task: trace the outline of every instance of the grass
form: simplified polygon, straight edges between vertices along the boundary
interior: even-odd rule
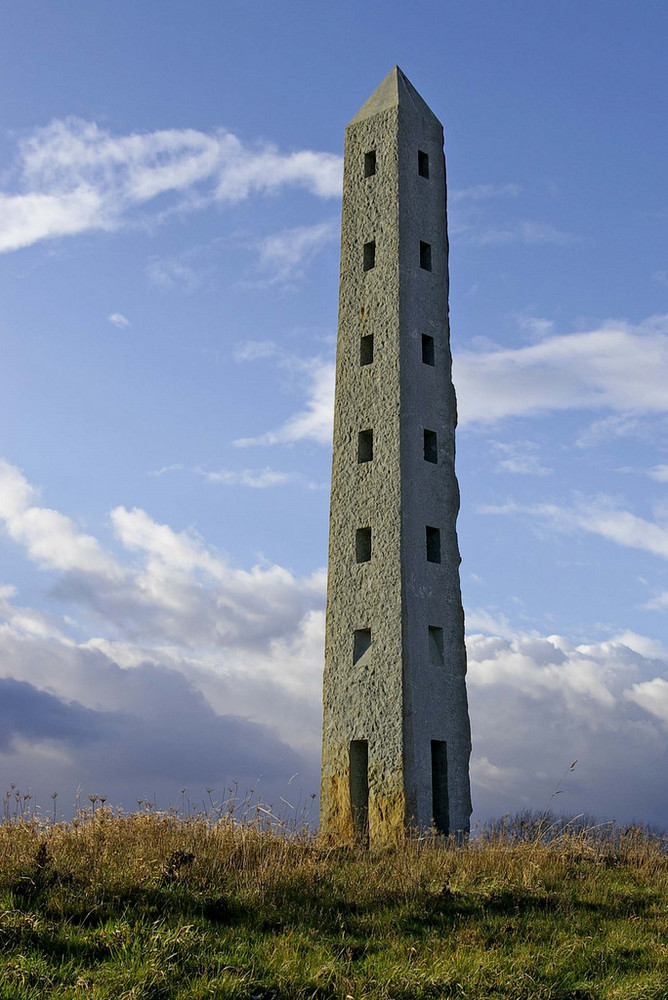
[[[149,809],[124,816],[100,806],[79,813],[72,823],[45,823],[24,814],[8,816],[0,827],[0,999],[81,998],[124,1000],[238,998],[270,1000],[421,1000],[460,998],[668,1000],[668,854],[665,840],[639,828],[577,828],[527,820],[496,825],[465,848],[417,838],[385,851],[327,847],[306,833],[288,833],[268,823],[237,823],[229,816],[159,814]]]

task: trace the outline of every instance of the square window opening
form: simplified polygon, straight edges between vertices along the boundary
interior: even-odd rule
[[[431,335],[422,334],[422,362],[431,366],[435,366],[435,350],[434,339]]]
[[[372,150],[365,153],[364,162],[364,176],[369,177],[375,175],[376,171],[376,150]]]
[[[375,267],[375,262],[376,246],[375,241],[369,241],[363,245],[363,270],[367,271]]]
[[[420,241],[420,268],[428,271],[432,271],[432,249],[430,244],[422,241]]]
[[[434,626],[428,626],[429,657],[430,661],[433,665],[442,665],[444,661],[443,636],[443,628]]]
[[[429,155],[425,152],[418,149],[418,172],[421,177],[429,178]]]
[[[353,664],[357,663],[369,648],[371,644],[371,630],[367,628],[365,629],[359,629],[354,631],[353,653]]]
[[[425,461],[435,464],[438,462],[437,435],[435,431],[424,429],[424,457]]]
[[[361,336],[360,345],[360,364],[363,366],[373,363],[374,357],[374,335],[372,334]]]
[[[427,561],[434,563],[441,563],[441,558],[440,528],[431,526],[426,526],[426,549]]]
[[[371,560],[372,545],[371,540],[371,527],[367,527],[357,529],[355,546],[356,556],[356,562],[361,563],[366,562]]]
[[[373,429],[359,431],[358,438],[358,463],[365,463],[373,460]]]

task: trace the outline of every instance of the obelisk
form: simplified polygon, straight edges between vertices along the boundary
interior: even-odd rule
[[[460,497],[454,468],[456,411],[449,341],[445,162],[442,125],[398,67],[393,68],[346,129],[327,605],[321,805],[321,834],[336,840],[360,838],[372,844],[393,841],[413,831],[466,836],[471,812],[469,775],[470,733],[465,681],[466,659],[456,523]]]

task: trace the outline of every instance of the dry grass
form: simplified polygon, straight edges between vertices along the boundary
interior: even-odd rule
[[[358,1000],[457,997],[553,998],[557,1000],[668,998],[668,855],[665,841],[639,828],[563,828],[545,819],[502,823],[464,848],[419,838],[385,851],[327,847],[305,832],[287,832],[260,815],[254,824],[203,815],[185,817],[144,811],[125,816],[100,807],[79,814],[73,823],[44,824],[20,814],[0,825],[0,998],[80,997],[155,1000],[162,998],[354,998]]]

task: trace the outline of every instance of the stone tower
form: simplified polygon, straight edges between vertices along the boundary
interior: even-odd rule
[[[464,835],[468,832],[471,809],[469,780],[470,732],[465,682],[466,662],[456,526],[459,498],[454,468],[455,395],[451,378],[448,314],[448,255],[445,168],[442,125],[398,67],[393,68],[345,130],[344,177],[324,689],[321,832],[336,839],[358,836],[375,843],[396,839],[412,828]]]

